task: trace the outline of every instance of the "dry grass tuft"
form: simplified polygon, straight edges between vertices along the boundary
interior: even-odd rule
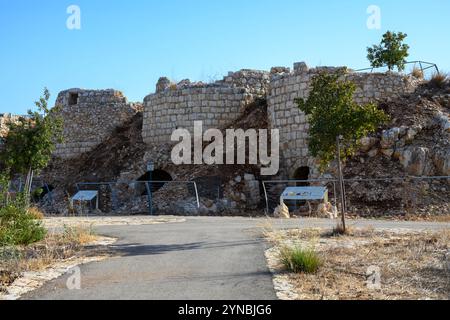
[[[33,217],[34,219],[39,220],[43,220],[45,218],[44,213],[37,208],[35,207],[30,207],[27,211],[29,215]]]
[[[319,256],[313,248],[306,249],[299,247],[291,247],[285,246],[280,249],[280,259],[285,268],[290,271],[296,273],[316,273],[319,269],[322,263]]]
[[[350,236],[353,235],[353,230],[351,227],[347,226],[346,226],[345,230],[341,222],[339,222],[331,231],[327,232],[324,233],[323,236],[328,237]]]
[[[423,71],[420,68],[414,67],[411,72],[411,75],[416,78],[419,79],[423,79],[424,77]]]
[[[444,73],[436,73],[438,72],[434,73],[429,81],[429,83],[432,87],[437,88],[444,88],[446,85],[449,79],[449,78],[448,74]]]

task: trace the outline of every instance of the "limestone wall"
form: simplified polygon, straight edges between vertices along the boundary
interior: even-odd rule
[[[189,129],[192,133],[194,121],[202,120],[205,131],[209,128],[220,128],[238,118],[246,104],[258,97],[266,96],[269,89],[269,73],[262,71],[242,70],[234,73],[230,72],[224,79],[211,84],[197,83],[192,83],[188,80],[184,80],[177,84],[172,83],[166,78],[161,78],[157,84],[156,93],[148,96],[144,99],[144,110],[143,137],[145,144],[152,145],[170,142],[170,138],[174,130],[180,128]]]
[[[268,98],[268,110],[270,127],[280,129],[280,145],[282,157],[282,164],[290,177],[297,168],[304,166],[314,167],[314,160],[308,156],[308,147],[307,142],[309,126],[307,118],[298,108],[294,101],[297,98],[307,98],[310,90],[311,79],[320,72],[335,72],[339,68],[322,67],[310,69],[303,63],[295,63],[293,71],[273,75],[271,81],[271,88]],[[345,78],[355,82],[357,89],[355,93],[355,100],[359,103],[365,103],[378,100],[391,99],[414,91],[416,87],[413,79],[396,73],[356,73],[348,69]]]
[[[9,113],[3,113],[5,114],[0,114],[0,138],[6,137],[6,136],[8,132],[8,123],[15,122],[17,122],[21,116],[15,115],[13,115]]]
[[[297,98],[306,98],[309,92],[312,78],[320,72],[332,72],[339,68],[323,67],[309,69],[305,63],[296,63],[292,71],[284,67],[274,67],[270,71],[242,70],[230,73],[221,80],[208,84],[186,80],[174,84],[168,78],[161,78],[156,85],[156,93],[148,95],[144,100],[144,115],[142,135],[145,143],[149,146],[157,147],[170,142],[171,134],[178,128],[184,128],[192,131],[194,121],[202,120],[205,131],[209,128],[222,128],[240,116],[245,106],[257,97],[266,97],[268,101],[269,126],[280,130],[281,155],[281,165],[291,177],[297,167],[308,166],[315,170],[314,159],[309,158],[307,142],[309,126],[307,119],[299,110],[293,101]],[[121,92],[113,90],[102,90],[98,91],[75,89],[60,92],[56,103],[63,106],[62,114],[65,120],[65,143],[57,146],[56,155],[65,158],[74,157],[91,150],[96,146],[119,125],[121,125],[134,115],[136,106],[128,103]],[[354,98],[358,103],[395,98],[405,93],[413,92],[416,86],[413,79],[396,73],[356,73],[344,68],[346,72],[345,78],[354,81],[358,87]]]
[[[181,89],[171,90],[148,96],[144,99],[144,118],[142,135],[145,143],[149,145],[164,143],[169,143],[173,131],[179,128],[187,129],[193,132],[194,121],[202,120],[204,130],[211,128],[218,128],[223,126],[237,118],[243,110],[246,103],[251,100],[251,96],[244,89],[224,87],[213,87]]]
[[[92,150],[106,138],[118,126],[122,125],[132,117],[136,112],[136,104],[128,103],[126,98],[120,91],[112,90],[93,90],[71,89],[59,93],[56,104],[62,106],[61,115],[64,120],[64,143],[58,144],[54,155],[58,157],[66,159],[75,157]]]

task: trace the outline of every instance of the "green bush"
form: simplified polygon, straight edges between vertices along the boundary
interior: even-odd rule
[[[9,204],[0,208],[0,246],[15,245],[28,245],[42,240],[46,236],[46,231],[40,220],[35,220],[33,216],[29,214],[25,208],[13,204]]]
[[[305,249],[297,247],[283,247],[280,251],[281,260],[284,266],[290,271],[296,273],[316,273],[320,267],[322,263],[320,258],[316,252],[312,249]]]

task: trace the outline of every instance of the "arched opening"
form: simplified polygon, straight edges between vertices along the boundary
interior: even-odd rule
[[[146,184],[143,182],[158,181],[154,183],[152,183],[149,185],[151,188],[151,192],[156,192],[162,188],[167,182],[173,181],[173,180],[172,176],[166,171],[162,170],[159,170],[159,169],[152,172],[147,172],[138,179],[137,178],[138,185],[137,187],[141,195],[148,195]]]
[[[304,167],[300,167],[294,172],[293,179],[296,180],[300,180],[303,182],[298,182],[297,181],[296,186],[309,186],[309,183],[306,181],[309,180],[310,170],[311,169],[307,166],[302,166]]]

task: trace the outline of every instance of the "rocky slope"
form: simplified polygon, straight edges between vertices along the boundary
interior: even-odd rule
[[[380,103],[380,108],[384,109],[391,117],[390,123],[376,134],[361,141],[361,151],[347,163],[345,170],[346,179],[363,178],[390,178],[383,181],[357,182],[349,182],[347,188],[349,199],[354,211],[359,214],[384,213],[389,212],[395,214],[450,214],[450,185],[448,179],[419,179],[393,180],[392,177],[423,176],[450,176],[450,87],[448,83],[441,88],[436,88],[425,82],[416,92],[393,101]]]

